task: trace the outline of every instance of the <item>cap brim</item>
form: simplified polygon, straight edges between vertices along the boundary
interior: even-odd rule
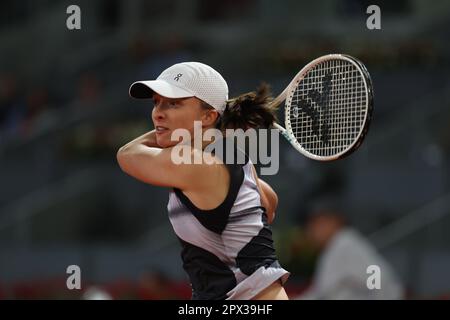
[[[153,80],[149,81],[138,81],[132,84],[129,89],[129,96],[139,99],[145,99],[152,98],[153,94],[156,93],[162,96],[169,98],[185,98],[195,96],[190,92],[173,85],[163,80]]]

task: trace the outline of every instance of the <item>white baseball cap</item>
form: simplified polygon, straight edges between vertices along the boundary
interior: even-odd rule
[[[154,91],[163,97],[172,98],[179,98],[196,97],[210,105],[221,114],[224,112],[228,98],[228,87],[226,82],[222,76],[215,70],[211,67],[205,64],[197,62],[182,62],[174,65],[168,68],[161,73],[156,80],[137,81],[132,84],[129,89],[129,96],[140,99],[152,98]]]

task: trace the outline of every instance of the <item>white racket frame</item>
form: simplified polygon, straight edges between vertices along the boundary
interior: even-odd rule
[[[272,124],[290,143],[295,149],[305,156],[311,159],[321,161],[332,161],[341,158],[354,148],[356,144],[360,141],[367,123],[369,114],[369,88],[365,74],[358,63],[346,55],[340,54],[328,54],[315,59],[302,68],[280,95],[275,98],[271,103],[271,106],[277,106],[285,100],[285,128],[277,123]],[[353,142],[342,151],[336,154],[328,156],[319,156],[311,153],[304,149],[297,140],[293,132],[290,120],[290,113],[292,98],[299,83],[303,80],[305,76],[312,68],[321,63],[330,60],[337,60],[335,59],[347,61],[354,65],[364,80],[366,103],[363,124]]]

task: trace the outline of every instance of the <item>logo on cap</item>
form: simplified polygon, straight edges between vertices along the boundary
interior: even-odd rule
[[[179,79],[183,74],[180,73],[178,74],[177,75],[174,79],[174,80],[179,81]]]

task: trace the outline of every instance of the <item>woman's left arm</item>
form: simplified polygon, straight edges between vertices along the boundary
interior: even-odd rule
[[[278,203],[278,197],[274,190],[272,189],[270,185],[258,177],[255,169],[253,166],[253,171],[257,186],[259,190],[262,205],[266,210],[267,215],[268,219],[268,223],[271,224],[275,217],[275,213]]]

